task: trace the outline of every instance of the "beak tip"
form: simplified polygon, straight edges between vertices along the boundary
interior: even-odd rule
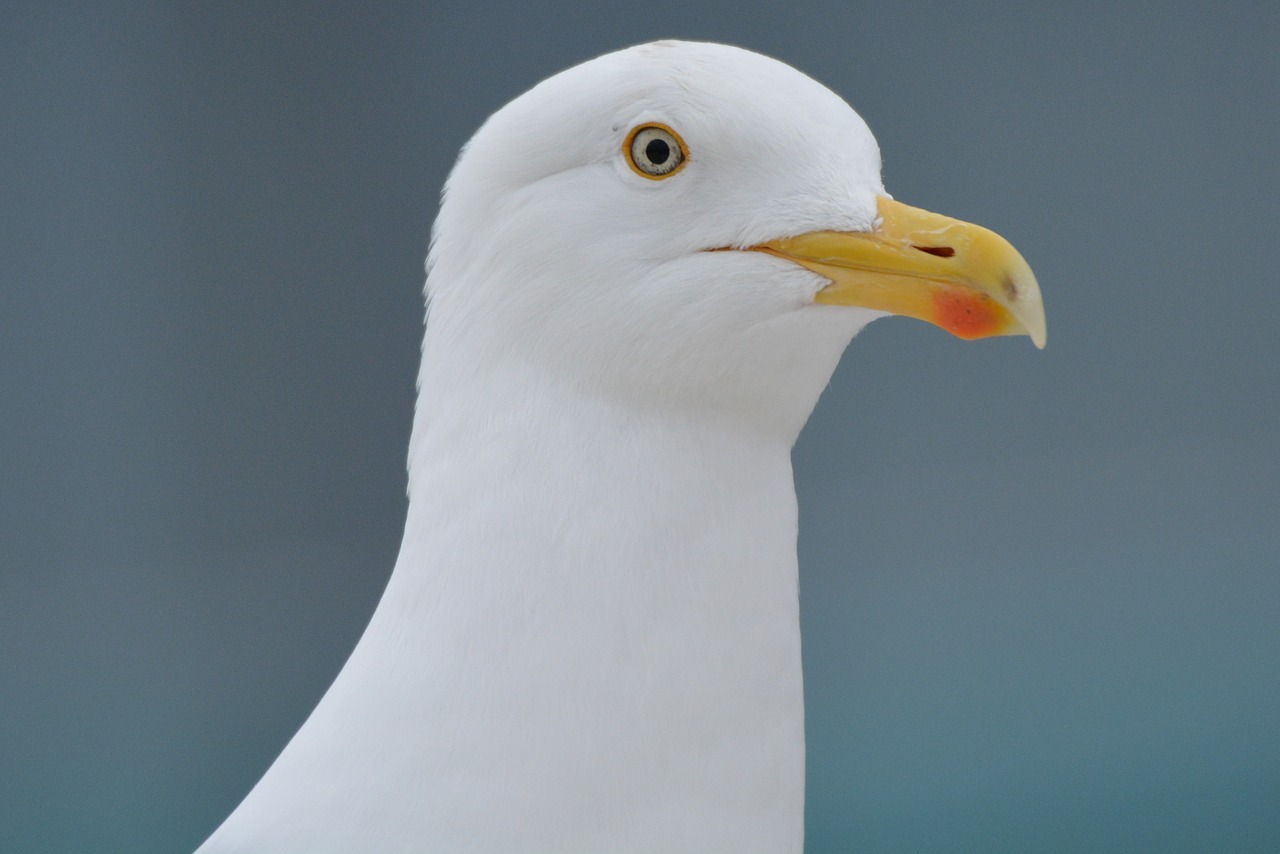
[[[1005,274],[1004,296],[1008,299],[1005,305],[1030,338],[1037,349],[1044,349],[1047,338],[1046,319],[1040,290],[1036,278],[1023,258],[1011,247],[1007,247],[1016,260],[1014,271]]]
[[[1031,340],[1037,349],[1044,350],[1047,340],[1047,329],[1043,309],[1039,307],[1038,311],[1025,313],[1019,320],[1025,333]]]

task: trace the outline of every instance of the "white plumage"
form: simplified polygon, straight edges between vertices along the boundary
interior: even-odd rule
[[[792,445],[851,337],[882,310],[814,303],[829,279],[774,251],[740,251],[814,231],[869,233],[879,222],[880,153],[865,123],[837,96],[785,64],[726,46],[661,41],[602,57],[548,79],[492,116],[465,149],[447,184],[428,263],[429,312],[409,461],[410,504],[401,551],[391,580],[365,635],[322,702],[248,797],[202,847],[200,852],[450,852],[454,854],[796,854],[803,846],[804,745]],[[656,181],[628,165],[628,132],[651,123],[673,129],[689,149],[683,169]]]

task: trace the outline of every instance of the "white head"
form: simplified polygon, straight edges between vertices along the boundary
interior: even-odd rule
[[[466,340],[471,359],[532,362],[565,382],[650,395],[652,400],[730,406],[800,429],[849,338],[877,313],[814,307],[813,297],[828,281],[790,262],[755,252],[708,252],[821,229],[868,231],[876,220],[876,196],[881,194],[879,149],[862,119],[834,93],[783,63],[722,45],[660,42],[604,56],[555,75],[494,114],[466,147],[450,178],[434,233],[428,290],[431,307],[428,339]],[[655,124],[671,128],[687,148],[687,162],[664,179],[649,178],[632,168],[624,145],[634,128]]]
[[[486,371],[511,362],[601,395],[620,392],[639,405],[691,406],[725,413],[795,439],[847,342],[864,324],[899,306],[861,298],[814,303],[836,276],[780,245],[779,238],[832,233],[874,235],[885,203],[878,146],[864,121],[837,95],[784,63],[723,45],[665,41],[643,45],[595,59],[549,78],[493,115],[467,145],[447,184],[430,255],[427,287],[430,310],[422,379],[445,351],[452,354],[448,370]],[[632,145],[636,130],[655,127],[660,164],[645,163],[644,145]],[[665,175],[642,174],[668,168],[683,155],[685,160]]]

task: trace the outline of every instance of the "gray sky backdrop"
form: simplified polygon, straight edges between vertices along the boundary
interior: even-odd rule
[[[392,566],[404,513],[404,465],[420,336],[422,261],[439,190],[459,147],[490,112],[547,75],[603,52],[665,35],[730,42],[787,60],[848,98],[879,137],[888,189],[904,201],[982,223],[1004,233],[1032,262],[1047,297],[1049,349],[1037,353],[1024,338],[966,344],[912,320],[882,320],[855,341],[797,449],[810,753],[809,852],[1259,852],[1280,849],[1280,150],[1280,4],[648,3],[635,4],[5,3],[0,27],[0,850],[16,852],[188,852],[236,805],[316,702],[358,638]]]

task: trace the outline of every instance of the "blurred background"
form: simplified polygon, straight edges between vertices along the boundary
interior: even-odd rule
[[[547,75],[606,51],[665,36],[730,42],[784,59],[847,97],[879,137],[888,189],[901,200],[988,225],[1008,237],[1034,266],[1046,296],[1050,345],[1039,353],[1023,338],[967,344],[913,320],[880,320],[855,341],[796,449],[809,733],[808,852],[1274,852],[1280,847],[1280,150],[1280,4],[651,3],[638,4],[5,3],[0,28],[0,852],[189,852],[235,807],[309,712],[354,646],[392,568],[404,517],[405,463],[421,332],[423,261],[439,191],[458,149],[488,114]]]

